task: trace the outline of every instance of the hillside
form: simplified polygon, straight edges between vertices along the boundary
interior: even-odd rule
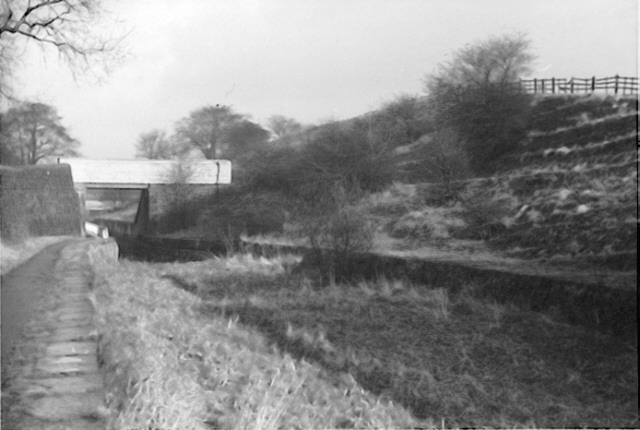
[[[554,106],[558,101],[552,99],[541,104],[534,128],[521,146],[521,154],[515,154],[505,161],[512,161],[519,156],[519,167],[515,162],[506,175],[507,179],[496,185],[496,189],[509,189],[526,207],[522,220],[495,242],[507,247],[514,241],[527,248],[525,255],[541,255],[568,254],[574,256],[608,257],[617,254],[637,254],[637,162],[636,154],[637,132],[637,99],[568,99],[558,106]]]
[[[451,238],[484,240],[494,251],[514,257],[528,258],[585,259],[604,263],[608,260],[616,260],[619,269],[629,269],[637,254],[637,207],[636,203],[637,181],[636,151],[637,131],[637,99],[594,96],[551,96],[537,98],[533,107],[532,119],[527,138],[499,161],[500,169],[494,176],[472,179],[457,183],[461,204],[425,205],[423,213],[430,207],[431,212],[446,220]],[[417,165],[414,154],[420,149],[414,145],[397,150],[399,163],[406,176],[416,175]],[[415,186],[427,200],[437,192],[437,184],[422,183]],[[457,225],[450,216],[457,216],[461,219]],[[414,224],[421,217],[413,212]]]

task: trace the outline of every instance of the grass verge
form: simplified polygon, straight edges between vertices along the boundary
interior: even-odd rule
[[[71,236],[44,236],[42,237],[34,237],[28,238],[21,242],[14,244],[10,244],[0,241],[0,274],[5,275],[18,266],[25,262],[46,247],[55,243],[74,238]]]

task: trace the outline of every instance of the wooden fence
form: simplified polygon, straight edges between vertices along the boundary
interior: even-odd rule
[[[516,84],[522,92],[541,94],[572,93],[591,93],[599,91],[610,92],[614,94],[638,94],[638,77],[624,77],[616,75],[612,77],[600,78],[593,77],[584,79],[580,78],[554,78],[521,80]]]

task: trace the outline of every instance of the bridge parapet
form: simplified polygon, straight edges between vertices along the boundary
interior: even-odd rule
[[[130,189],[147,188],[151,184],[170,184],[176,182],[175,173],[180,168],[181,176],[180,181],[186,184],[231,184],[231,162],[227,160],[101,160],[74,158],[58,158],[58,164],[70,164],[74,183],[97,188],[115,188]]]

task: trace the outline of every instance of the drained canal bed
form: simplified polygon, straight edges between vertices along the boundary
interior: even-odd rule
[[[392,279],[401,279],[417,285],[445,288],[453,292],[470,283],[477,285],[479,293],[498,302],[514,304],[524,309],[559,314],[568,323],[589,327],[637,342],[637,296],[634,290],[608,287],[590,283],[577,282],[543,274],[521,273],[450,261],[431,261],[427,259],[407,258],[369,253],[351,255],[344,262],[344,271],[338,281],[349,283],[356,283],[363,280]],[[117,238],[121,256],[132,260],[155,262],[177,262],[202,261],[213,257],[226,255],[227,249],[222,241],[165,238],[159,237],[139,237],[135,238]],[[267,245],[243,242],[242,249],[255,255],[268,256],[280,253],[292,253],[306,256],[301,264],[302,270],[315,271],[308,248]]]

